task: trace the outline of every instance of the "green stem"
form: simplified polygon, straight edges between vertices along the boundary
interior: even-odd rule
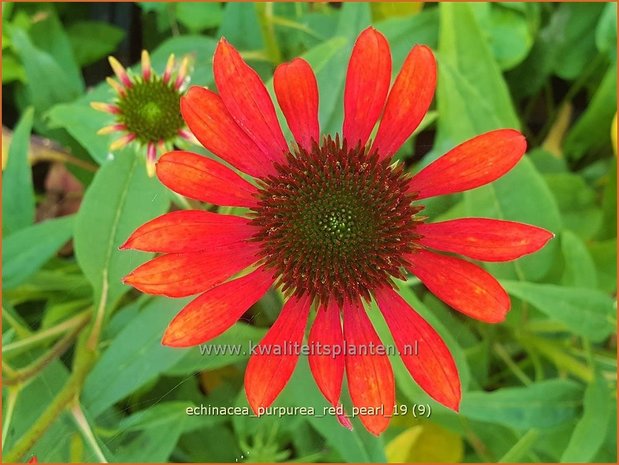
[[[499,343],[495,343],[493,347],[494,347],[496,353],[504,362],[511,371],[523,384],[527,386],[531,384],[531,380],[511,358],[509,354],[505,348]]]
[[[257,5],[260,27],[265,44],[267,55],[273,63],[278,64],[282,62],[281,53],[275,33],[273,17],[273,2],[267,2],[265,3],[258,3]]]
[[[15,385],[20,384],[34,376],[42,370],[52,361],[63,354],[70,346],[72,342],[89,320],[84,319],[82,324],[75,327],[72,331],[68,333],[61,339],[47,352],[42,356],[28,365],[16,371],[10,375],[10,378],[5,380],[6,385]]]
[[[6,357],[17,354],[33,346],[53,339],[57,336],[69,331],[78,326],[83,327],[84,323],[88,321],[91,317],[91,310],[88,309],[61,323],[55,326],[39,332],[26,338],[7,345],[2,348],[2,355]]]
[[[109,285],[108,278],[108,269],[104,268],[102,275],[102,285],[101,296],[96,311],[93,326],[88,339],[87,346],[90,350],[95,351],[102,329],[107,306]]]
[[[90,446],[94,453],[99,463],[108,463],[108,462],[99,445],[82,410],[78,400],[77,399],[71,409],[71,412],[78,427],[82,433],[86,441]]]
[[[108,276],[107,269],[104,269],[102,277],[103,281],[101,296],[95,314],[94,320],[88,330],[81,334],[76,345],[72,372],[65,384],[49,406],[24,435],[17,441],[13,447],[4,457],[4,462],[18,462],[24,455],[43,435],[55,420],[65,409],[71,401],[78,402],[80,393],[86,377],[94,365],[97,358],[98,345],[104,322],[108,299]],[[90,320],[90,311],[88,316]]]
[[[27,337],[32,334],[31,330],[20,322],[8,309],[2,307],[2,318],[6,320],[9,325],[14,329],[16,334],[19,338],[23,338]]]
[[[469,422],[467,418],[462,416],[458,416],[459,420],[465,431],[468,441],[471,446],[475,451],[480,458],[485,462],[494,462],[494,458],[490,454],[490,453],[483,442],[475,433],[470,426]]]
[[[601,54],[599,52],[586,69],[572,85],[559,104],[555,107],[537,138],[535,145],[541,145],[541,142],[545,140],[565,104],[572,100],[573,98],[589,80],[598,67],[606,58]]]
[[[20,389],[17,387],[8,388],[8,395],[6,408],[6,412],[4,418],[4,422],[2,430],[2,448],[4,448],[5,443],[12,418]]]
[[[75,397],[78,396],[84,381],[88,373],[94,364],[97,354],[86,346],[80,346],[76,355],[73,371],[64,386],[56,396],[52,402],[26,433],[17,441],[13,447],[3,458],[3,462],[8,463],[17,463],[43,435],[55,420]]]
[[[590,382],[593,378],[593,371],[587,366],[574,358],[567,353],[565,348],[556,345],[543,339],[528,336],[522,338],[521,342],[525,345],[537,351],[544,357],[551,361],[558,368],[571,373],[586,382]]]
[[[531,429],[520,438],[514,445],[503,457],[499,459],[498,463],[514,463],[520,461],[524,455],[528,452],[538,438],[540,434],[537,429]]]

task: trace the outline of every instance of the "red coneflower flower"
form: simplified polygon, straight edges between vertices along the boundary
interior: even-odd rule
[[[180,113],[180,99],[188,83],[189,58],[185,57],[181,62],[179,69],[175,71],[175,56],[170,54],[162,77],[153,71],[149,53],[144,49],[141,58],[142,75],[138,76],[131,75],[116,58],[109,56],[109,62],[119,81],[108,76],[107,81],[116,93],[115,103],[92,102],[91,105],[94,109],[115,115],[115,123],[98,130],[98,134],[103,135],[117,132],[124,135],[110,144],[110,150],[115,151],[134,141],[146,148],[148,175],[154,175],[154,167],[158,152],[171,149],[178,137],[193,141],[195,140],[186,128]]]
[[[271,98],[259,77],[228,42],[221,40],[214,55],[214,75],[219,94],[194,86],[181,101],[181,112],[191,131],[206,148],[238,170],[254,178],[249,181],[221,163],[192,153],[176,151],[164,155],[157,164],[157,176],[166,186],[180,194],[208,203],[248,208],[247,216],[224,215],[205,211],[177,211],[160,216],[137,229],[122,247],[163,254],[129,274],[124,281],[144,292],[179,297],[202,293],[173,319],[163,336],[163,344],[175,347],[193,346],[211,340],[231,326],[274,285],[286,294],[286,305],[260,345],[281,348],[301,344],[312,304],[317,311],[308,339],[310,368],[321,391],[330,403],[338,407],[344,371],[354,406],[368,409],[359,417],[369,431],[378,435],[386,429],[395,401],[394,378],[388,357],[383,351],[367,349],[382,346],[363,305],[374,298],[387,323],[404,362],[414,379],[430,396],[451,409],[458,410],[462,390],[455,363],[441,337],[397,292],[393,280],[404,278],[406,269],[420,279],[434,294],[456,310],[491,324],[503,320],[511,304],[508,295],[491,275],[477,265],[441,251],[486,261],[512,260],[540,249],[553,235],[534,226],[477,217],[428,224],[419,214],[422,199],[471,189],[494,181],[512,168],[526,152],[525,137],[511,129],[491,131],[459,145],[412,177],[390,159],[417,127],[431,103],[436,83],[436,64],[431,50],[424,46],[414,46],[391,87],[391,59],[388,41],[372,27],[359,36],[352,52],[346,80],[342,137],[320,136],[318,118],[318,88],[311,66],[300,58],[277,67],[274,77],[274,92],[296,142],[289,145],[282,133]],[[299,354],[254,355],[249,360],[245,380],[246,396],[254,412],[271,404],[289,380]],[[406,346],[418,341],[418,354],[406,353]],[[318,346],[330,348],[328,353],[310,351]],[[371,143],[369,138],[379,118],[377,133]]]

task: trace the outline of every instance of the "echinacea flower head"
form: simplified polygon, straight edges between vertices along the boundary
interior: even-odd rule
[[[114,123],[101,129],[98,134],[118,133],[122,135],[109,146],[111,151],[117,150],[132,142],[146,148],[148,175],[154,175],[154,166],[158,152],[171,149],[179,137],[194,141],[192,136],[186,129],[185,123],[180,112],[180,99],[184,92],[188,82],[189,57],[182,58],[180,67],[176,70],[174,54],[169,56],[163,75],[158,75],[152,68],[149,53],[144,49],[141,60],[142,74],[134,77],[115,57],[109,57],[109,61],[117,79],[108,76],[107,81],[115,93],[114,103],[92,102],[92,108],[109,113],[115,117]]]
[[[175,297],[200,294],[172,320],[164,335],[163,345],[185,347],[204,343],[223,333],[272,287],[280,288],[286,300],[280,315],[259,345],[264,348],[285,348],[303,342],[308,319],[314,315],[308,337],[310,369],[320,390],[332,406],[339,407],[344,372],[352,401],[364,426],[375,435],[385,431],[395,403],[394,375],[386,351],[370,350],[382,345],[366,310],[373,299],[391,332],[403,362],[417,383],[435,400],[452,409],[459,410],[461,387],[456,365],[440,335],[399,295],[395,281],[411,273],[439,298],[459,312],[490,324],[502,321],[510,307],[510,299],[499,283],[483,268],[457,255],[480,261],[508,261],[539,250],[553,234],[536,226],[484,218],[467,218],[433,223],[421,215],[424,199],[469,190],[496,180],[513,168],[527,150],[524,136],[512,129],[498,129],[464,142],[411,177],[392,157],[420,124],[432,101],[436,83],[436,64],[432,51],[426,46],[414,46],[392,84],[390,45],[381,33],[370,27],[359,35],[349,61],[344,94],[344,121],[341,135],[321,135],[318,118],[319,94],[316,80],[310,65],[300,58],[276,67],[273,84],[276,97],[294,140],[287,141],[279,124],[273,102],[258,75],[223,38],[216,48],[213,69],[218,92],[195,86],[181,100],[181,114],[195,136],[208,150],[232,166],[233,170],[212,159],[182,151],[167,152],[157,163],[157,174],[162,183],[179,194],[216,205],[244,207],[248,214],[228,215],[199,210],[171,212],[155,219],[138,228],[122,247],[163,254],[132,271],[124,280],[143,292]],[[259,350],[249,359],[244,384],[250,406],[256,413],[272,403],[289,380],[300,354]],[[340,423],[349,428],[348,418],[339,414]],[[417,342],[418,354],[406,349]]]

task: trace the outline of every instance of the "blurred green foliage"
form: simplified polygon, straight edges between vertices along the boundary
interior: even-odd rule
[[[388,459],[434,461],[616,462],[616,160],[609,137],[617,99],[616,3],[445,3],[441,4],[171,3],[152,2],[137,4],[2,4],[3,115],[12,132],[3,142],[3,297],[3,447],[6,459],[23,460],[36,453],[40,462],[92,461],[157,462],[171,461],[232,462],[267,460],[379,462]],[[296,416],[252,418],[244,416],[187,416],[184,409],[195,405],[247,406],[242,387],[245,355],[201,356],[198,349],[174,350],[159,345],[164,328],[185,301],[141,296],[119,280],[147,256],[116,250],[135,227],[175,205],[183,209],[187,205],[144,174],[143,157],[130,147],[112,157],[108,153],[109,138],[95,133],[110,120],[88,104],[113,98],[103,78],[110,73],[104,60],[107,54],[119,52],[127,65],[138,61],[140,46],[152,50],[154,68],[161,70],[169,53],[194,57],[192,84],[214,86],[210,59],[220,35],[238,47],[271,89],[274,66],[301,54],[314,67],[320,89],[320,119],[323,132],[337,132],[341,128],[345,74],[351,47],[358,33],[372,23],[391,43],[395,73],[413,44],[424,43],[435,49],[439,65],[439,81],[434,107],[418,131],[396,155],[414,172],[458,143],[487,130],[509,126],[523,131],[529,142],[528,156],[506,176],[490,185],[466,193],[429,200],[425,212],[433,221],[465,216],[482,216],[527,222],[552,230],[557,237],[541,252],[512,263],[487,265],[511,295],[513,308],[504,324],[490,326],[462,318],[431,295],[414,279],[401,284],[402,295],[437,329],[453,352],[461,374],[464,393],[460,415],[435,403],[415,384],[399,359],[393,358],[400,405],[430,404],[430,418],[397,417],[382,438],[371,437],[355,419],[352,433],[340,426],[332,416]],[[251,324],[240,322],[210,345],[258,342],[279,313],[280,297],[272,292],[252,308]],[[51,167],[61,163],[82,184],[84,192],[79,211],[61,217],[49,208]],[[327,405],[313,382],[306,359],[301,357],[295,374],[275,405],[323,407]],[[370,312],[385,345],[392,342],[385,323]],[[31,433],[44,419],[48,427],[40,437]],[[58,406],[60,392],[72,394]]]

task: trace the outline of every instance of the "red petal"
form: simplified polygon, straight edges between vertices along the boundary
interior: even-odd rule
[[[375,299],[390,329],[402,360],[416,382],[434,399],[453,410],[458,411],[461,397],[461,384],[455,363],[447,347],[440,336],[399,294],[389,287],[385,287],[374,292]],[[410,352],[417,344],[418,353]]]
[[[163,255],[145,263],[124,278],[124,282],[145,293],[175,297],[183,297],[197,294],[225,281],[232,276],[240,272],[257,261],[258,244],[253,242],[240,242],[227,247],[215,247],[209,250],[202,252]]]
[[[384,348],[378,349],[382,344],[363,308],[359,303],[354,304],[347,302],[343,305],[344,327],[344,336],[347,348],[345,359],[348,384],[351,397],[354,406],[359,409],[367,409],[359,412],[359,418],[371,434],[379,435],[386,430],[395,402],[395,387],[392,369]]]
[[[187,210],[168,213],[154,219],[137,228],[120,249],[132,249],[150,252],[171,253],[183,253],[210,250],[214,247],[226,246],[250,239],[255,232],[248,219],[236,216],[195,210]]]
[[[510,308],[510,301],[508,295],[498,282],[485,270],[467,261],[458,258],[437,254],[424,250],[420,250],[410,254],[406,257],[410,263],[409,270],[421,280],[428,289],[440,299],[453,308],[473,318],[490,323],[502,322]]]
[[[332,405],[337,406],[339,402],[344,372],[344,342],[338,305],[332,301],[326,306],[320,306],[317,311],[316,317],[312,325],[309,336],[309,346],[313,349],[308,356],[309,365],[316,383],[325,397]]]
[[[391,56],[388,42],[382,34],[372,27],[368,27],[360,34],[355,43],[349,62],[346,80],[344,100],[345,113],[343,127],[343,134],[349,145],[354,147],[358,142],[365,145],[375,124],[384,108],[391,79]]]
[[[262,267],[243,277],[220,285],[209,290],[194,300],[181,310],[168,326],[163,337],[162,344],[174,347],[187,347],[204,343],[220,335],[236,322],[245,312],[265,294],[274,281],[271,272],[266,270]]]
[[[428,247],[447,252],[457,253],[478,260],[494,262],[513,260],[541,249],[554,235],[545,229],[517,222],[480,218],[465,218],[442,222],[418,225],[416,232],[423,236],[418,242]]]
[[[244,62],[237,50],[224,39],[221,39],[215,51],[213,69],[215,81],[221,97],[228,111],[237,123],[256,144],[265,153],[274,161],[285,162],[285,155],[289,149],[282,132],[278,121],[273,103],[267,91],[258,74]]]
[[[414,176],[410,181],[409,190],[418,193],[418,199],[460,192],[478,187],[494,181],[512,169],[525,153],[526,149],[526,139],[518,131],[510,129],[500,129],[485,133],[467,141],[456,147],[426,167]]]
[[[183,117],[190,129],[203,146],[216,155],[238,169],[256,177],[265,177],[276,172],[273,166],[274,159],[261,150],[237,124],[228,112],[220,97],[208,89],[194,86],[181,99],[180,107]]]
[[[162,156],[156,165],[157,175],[161,182],[169,188],[182,195],[198,200],[224,206],[237,206],[250,208],[256,205],[256,199],[257,189],[230,169],[211,159],[194,153],[179,151],[173,151]]]
[[[381,158],[391,157],[411,135],[421,122],[431,104],[436,86],[436,63],[432,52],[429,47],[417,45],[413,48],[407,57],[397,77],[389,94],[382,119],[372,148],[377,149]]]
[[[319,142],[319,136],[318,105],[319,97],[316,79],[311,67],[306,61],[300,58],[296,58],[289,63],[282,64],[277,67],[274,74],[274,88],[278,102],[287,121],[289,127],[298,144],[308,152],[312,147],[312,141]]]
[[[257,415],[260,407],[267,407],[271,405],[291,377],[297,362],[311,303],[308,295],[300,298],[292,297],[286,303],[276,321],[250,357],[245,374],[245,389],[249,404]]]

